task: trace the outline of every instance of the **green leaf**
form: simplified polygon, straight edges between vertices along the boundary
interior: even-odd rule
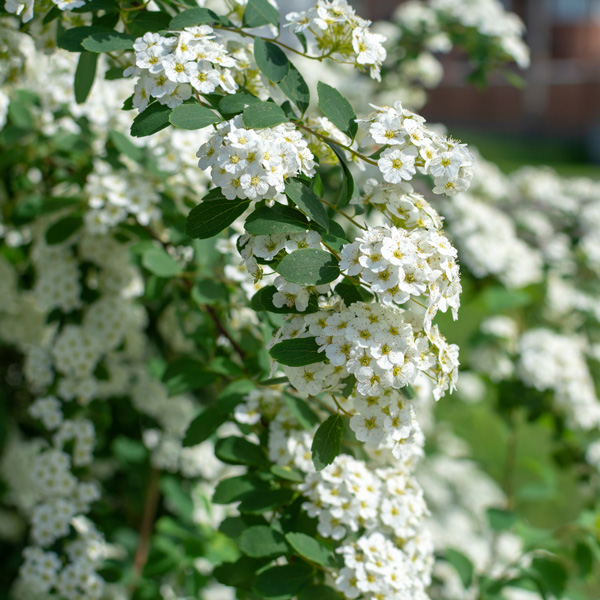
[[[45,235],[46,243],[50,245],[60,244],[68,239],[83,226],[83,218],[78,215],[69,215],[52,224],[46,231]]]
[[[198,304],[215,304],[227,299],[227,288],[223,283],[211,279],[205,278],[197,281],[192,289],[191,294],[192,299]]]
[[[181,30],[185,28],[203,24],[218,24],[220,21],[219,17],[212,11],[205,8],[196,7],[184,11],[174,16],[169,25],[169,29],[174,30]]]
[[[193,358],[184,356],[176,359],[168,365],[162,377],[162,381],[167,387],[171,396],[199,389],[210,385],[216,381],[217,375],[205,370],[204,363]]]
[[[168,117],[171,124],[181,129],[194,130],[201,129],[222,120],[219,116],[207,108],[202,106],[197,103],[184,103],[174,108]]]
[[[272,567],[263,571],[258,575],[254,584],[254,591],[265,598],[275,598],[279,599],[290,598],[299,593],[301,589],[312,581],[314,574],[312,567],[304,562],[296,562],[292,564]]]
[[[335,563],[331,547],[312,537],[300,532],[286,533],[285,538],[295,551],[303,557],[311,562],[324,566],[333,566]]]
[[[408,384],[400,388],[400,392],[409,400],[413,400],[415,397],[415,391],[413,387],[409,384]]]
[[[251,307],[256,311],[266,311],[281,314],[306,314],[313,313],[318,311],[318,303],[317,298],[313,295],[310,296],[308,305],[306,310],[301,312],[294,307],[289,307],[285,305],[280,308],[275,306],[273,303],[273,296],[277,291],[276,287],[272,285],[262,288],[251,298]]]
[[[263,525],[258,525],[245,529],[239,538],[238,545],[241,551],[248,556],[256,558],[267,557],[277,557],[287,553],[289,548],[283,535],[279,532],[272,529],[271,527]]]
[[[510,529],[517,519],[516,512],[494,508],[488,508],[487,511],[488,520],[491,528],[495,531],[501,531]]]
[[[276,271],[284,277],[288,282],[303,285],[322,285],[330,282],[336,279],[340,274],[340,272],[337,259],[333,255],[326,251],[318,249],[308,248],[304,248],[295,251],[285,256],[277,266]]]
[[[223,413],[215,406],[211,406],[202,411],[189,425],[182,443],[184,447],[194,446],[203,442],[213,435],[224,422],[228,419],[228,415]]]
[[[242,513],[261,514],[275,510],[281,506],[288,503],[293,499],[295,492],[290,489],[285,488],[283,489],[275,489],[264,491],[251,492],[243,497],[237,509]]]
[[[279,28],[279,12],[266,0],[248,0],[246,8],[244,12],[242,27],[253,28],[271,24]]]
[[[263,102],[258,98],[248,93],[239,92],[233,95],[229,94],[223,97],[219,102],[218,106],[221,113],[225,115],[230,115],[232,116],[243,112],[246,107],[252,104],[257,104]]]
[[[112,30],[106,27],[89,26],[73,27],[65,31],[57,37],[57,45],[58,47],[71,52],[82,52],[86,49],[82,46],[82,42],[93,34],[102,33],[110,33]]]
[[[145,11],[137,14],[133,19],[129,25],[131,33],[137,37],[141,37],[147,32],[157,32],[168,29],[171,19],[171,15],[164,11]]]
[[[470,560],[462,553],[451,548],[449,548],[444,551],[444,559],[454,567],[460,577],[464,587],[469,588],[473,580],[474,569]]]
[[[212,497],[212,502],[216,504],[228,504],[242,500],[248,494],[257,491],[267,491],[268,488],[264,481],[253,475],[247,475],[238,476],[225,479],[219,482]]]
[[[335,291],[343,300],[347,307],[356,302],[367,301],[369,294],[360,286],[354,284],[348,279],[346,278],[335,287]]]
[[[221,412],[228,414],[239,404],[243,401],[246,397],[255,387],[254,382],[247,379],[241,379],[230,383],[218,394],[217,403]]]
[[[295,34],[300,43],[305,54],[306,54],[308,50],[308,46],[306,37],[304,33],[302,32],[296,32]]]
[[[123,50],[132,49],[136,37],[129,34],[115,31],[103,32],[93,33],[82,41],[81,44],[86,50],[97,53],[106,52],[111,52]]]
[[[296,209],[280,204],[276,204],[272,207],[264,206],[257,207],[247,218],[245,224],[245,228],[250,234],[261,235],[304,233],[309,229],[308,221],[304,215]]]
[[[594,553],[588,544],[582,541],[576,543],[574,558],[579,568],[579,573],[582,578],[584,578],[591,573],[594,567],[595,559]]]
[[[320,421],[319,417],[312,409],[307,402],[300,398],[284,392],[283,397],[285,403],[303,428],[309,430],[316,426]]]
[[[300,471],[289,466],[273,465],[270,470],[276,477],[289,481],[297,483],[302,483],[305,479],[305,475]]]
[[[259,103],[253,103],[243,110],[243,120],[246,127],[259,129],[264,128],[273,127],[282,123],[288,122],[287,115],[279,106],[272,102],[263,102]]]
[[[94,82],[97,67],[98,55],[90,52],[82,52],[79,59],[75,73],[74,82],[74,92],[76,103],[81,104],[86,101]]]
[[[240,437],[234,436],[219,439],[215,446],[215,455],[223,462],[230,464],[255,466],[256,467],[265,467],[269,462],[260,447]]]
[[[185,447],[195,446],[203,442],[215,433],[218,429],[227,419],[227,415],[223,414],[216,406],[212,406],[203,411],[191,422],[186,431],[182,444]]]
[[[225,585],[249,591],[256,577],[256,573],[264,566],[268,559],[253,559],[243,555],[239,560],[234,563],[225,563],[220,565],[214,569],[213,574],[216,580]]]
[[[343,180],[341,189],[336,204],[338,208],[343,208],[348,205],[354,193],[354,181],[351,173],[348,167],[344,153],[336,144],[330,142],[326,142],[332,149],[338,158],[343,172]]]
[[[329,417],[320,425],[315,434],[311,448],[313,463],[318,472],[333,462],[340,452],[341,448],[341,443],[344,431],[344,423],[342,417],[338,414],[334,414]]]
[[[358,128],[356,121],[356,115],[351,105],[342,94],[332,87],[322,82],[318,82],[317,88],[319,97],[318,106],[327,118],[339,129],[353,140],[356,135]]]
[[[315,337],[306,337],[302,338],[295,338],[283,341],[273,346],[269,353],[275,360],[284,365],[295,367],[303,366],[325,361],[326,357],[325,352],[319,352],[320,347],[317,343]]]
[[[541,589],[546,592],[551,594],[557,598],[562,598],[568,579],[568,572],[561,562],[555,559],[536,557],[531,564],[531,569],[534,574],[537,575],[536,579],[540,585]]]
[[[160,277],[173,277],[179,275],[183,270],[181,266],[162,248],[152,246],[145,251],[142,256],[142,265],[152,273]]]
[[[215,236],[226,228],[245,212],[251,201],[244,199],[227,200],[223,195],[211,200],[204,200],[200,204],[190,211],[186,221],[185,232],[190,238],[201,239],[206,239]]]
[[[309,188],[303,184],[300,180],[293,179],[287,181],[285,187],[285,194],[291,200],[310,218],[327,231],[329,230],[329,219],[325,208],[315,193]]]
[[[310,90],[304,79],[300,73],[292,63],[290,63],[289,72],[278,84],[280,88],[289,99],[293,101],[300,110],[303,115],[308,108],[310,101]]]
[[[144,149],[133,144],[129,137],[116,130],[109,130],[109,138],[117,150],[122,154],[137,162],[142,162],[144,155]]]
[[[279,82],[286,76],[290,68],[290,62],[285,54],[279,46],[260,37],[256,37],[254,43],[254,57],[259,68],[268,79],[273,82]]]
[[[298,600],[342,600],[342,596],[331,587],[324,585],[316,585],[303,588],[298,596]]]
[[[131,128],[131,135],[135,137],[144,137],[155,133],[169,126],[169,116],[172,109],[157,102],[154,102],[134,118]]]

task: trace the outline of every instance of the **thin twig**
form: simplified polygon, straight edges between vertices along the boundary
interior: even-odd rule
[[[365,227],[360,225],[355,219],[346,213],[337,208],[334,204],[328,202],[321,198],[321,202],[333,209],[339,214],[344,217],[351,222],[358,228],[363,230],[366,231]]]
[[[160,497],[160,490],[159,486],[160,478],[160,472],[157,468],[152,468],[150,475],[142,519],[140,527],[139,540],[133,563],[133,570],[134,578],[131,585],[131,592],[135,589],[141,576],[149,555],[150,543]]]
[[[298,121],[293,121],[296,126],[321,139],[324,141],[329,142],[342,148],[346,150],[355,156],[368,163],[374,165],[378,165],[377,161],[371,159],[357,151],[353,149],[349,146],[331,138],[304,125]]]
[[[204,308],[211,318],[215,324],[219,332],[227,338],[231,344],[234,349],[243,361],[245,361],[246,355],[244,350],[240,346],[232,337],[221,322],[219,318],[214,309],[211,306],[207,305]]]

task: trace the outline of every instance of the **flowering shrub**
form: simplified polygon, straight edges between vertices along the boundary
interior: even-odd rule
[[[268,0],[230,0],[214,10],[193,3],[95,0],[47,4],[7,0],[2,21],[0,248],[1,449],[0,534],[4,541],[2,584],[15,599],[356,598],[375,600],[581,598],[597,589],[598,524],[596,511],[600,446],[594,435],[600,420],[592,359],[597,360],[598,184],[585,180],[564,180],[544,169],[504,176],[467,147],[421,117],[404,80],[394,89],[392,69],[453,43],[473,52],[471,34],[487,40],[488,63],[527,62],[519,22],[491,0],[475,11],[471,3],[406,3],[397,14],[403,36],[390,41],[343,0],[318,0],[314,8],[282,16]],[[552,509],[559,483],[579,498],[566,517],[535,514],[542,500]],[[527,462],[546,487],[523,476],[518,441],[528,436],[542,447]],[[477,444],[475,417],[503,437]],[[491,460],[477,454],[496,443],[509,449]],[[414,55],[400,55],[408,37]]]

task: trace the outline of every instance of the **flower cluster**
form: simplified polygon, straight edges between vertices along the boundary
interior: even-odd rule
[[[317,0],[315,6],[306,11],[290,13],[286,15],[287,25],[297,34],[308,30],[315,36],[318,46],[322,53],[334,58],[339,57],[341,61],[351,60],[356,66],[369,68],[370,76],[379,81],[381,66],[386,57],[386,51],[383,45],[386,37],[369,31],[370,22],[356,15],[354,9],[348,4],[347,0]]]
[[[152,98],[172,108],[180,104],[191,96],[192,88],[200,94],[209,94],[218,89],[234,94],[238,87],[230,70],[236,67],[236,61],[228,52],[223,42],[207,24],[194,27],[189,27],[168,37],[148,32],[134,42],[135,58],[135,66],[127,70],[126,74],[139,76],[134,87],[133,106],[143,112]]]
[[[429,583],[433,560],[433,546],[425,525],[425,519],[429,514],[421,488],[412,474],[421,452],[422,436],[400,460],[394,459],[390,467],[390,452],[384,449],[380,468],[373,462],[362,460],[346,454],[339,455],[333,463],[320,471],[315,471],[311,458],[310,446],[314,432],[301,429],[297,419],[285,402],[280,387],[252,390],[236,410],[236,421],[255,426],[266,419],[269,423],[269,457],[276,464],[301,470],[305,480],[294,487],[306,497],[302,507],[309,516],[317,519],[317,531],[321,537],[341,543],[337,550],[343,561],[342,567],[331,570],[331,577],[339,591],[349,600],[361,596],[367,599],[412,597],[426,600],[425,589]],[[367,445],[367,453],[373,453]]]
[[[9,13],[17,16],[21,16],[22,22],[26,23],[32,20],[34,15],[34,8],[35,0],[5,0],[4,9]],[[86,0],[52,0],[53,4],[61,11],[70,11],[74,9],[82,7],[86,4]]]
[[[414,420],[411,404],[399,392],[407,386],[415,383],[420,372],[426,373],[436,381],[434,395],[438,400],[448,388],[454,389],[458,367],[458,347],[447,343],[435,325],[427,335],[423,329],[422,317],[416,313],[392,306],[357,302],[348,307],[320,311],[304,316],[296,316],[288,318],[270,345],[285,339],[314,336],[326,359],[324,363],[316,363],[301,367],[283,367],[292,385],[304,396],[315,396],[323,392],[338,394],[350,375],[356,380],[355,391],[351,402],[356,413],[349,422],[358,437],[372,447],[392,441],[394,455],[399,456],[403,453],[407,441],[411,441],[418,428]]]
[[[451,196],[468,189],[473,175],[473,158],[466,145],[442,136],[425,126],[425,119],[419,115],[402,107],[401,103],[396,101],[393,108],[373,106],[376,110],[364,118],[358,120],[368,133],[368,138],[362,141],[364,146],[370,140],[386,148],[381,154],[377,163],[385,181],[389,183],[398,183],[412,180],[418,169],[421,173],[433,176],[435,185],[433,192],[437,194],[445,194]]]
[[[93,210],[86,211],[85,220],[88,231],[95,234],[102,234],[125,220],[129,215],[133,215],[140,225],[147,225],[160,214],[157,207],[160,197],[153,182],[144,174],[124,170],[114,171],[107,162],[95,161],[94,170],[88,177],[85,189],[89,205]]]
[[[204,170],[210,167],[212,182],[220,188],[227,199],[239,198],[255,200],[272,199],[276,193],[283,193],[285,179],[301,173],[308,176],[314,175],[314,158],[308,147],[307,142],[293,124],[288,123],[258,130],[244,128],[242,117],[238,115],[231,120],[219,124],[209,141],[201,146],[197,153],[200,168]]]
[[[585,341],[574,336],[560,335],[548,329],[533,329],[524,333],[519,340],[519,349],[520,357],[518,365],[518,372],[523,381],[539,390],[553,390],[556,403],[564,410],[575,427],[589,430],[600,426],[600,402],[597,396],[592,378],[583,353]]]
[[[269,268],[269,263],[299,249],[311,248],[322,249],[321,238],[320,234],[312,230],[302,233],[262,235],[243,234],[239,237],[237,242],[241,257],[248,272],[257,282],[262,281],[265,276],[271,273],[265,272],[264,267]],[[302,312],[306,310],[312,293],[323,294],[330,290],[329,284],[313,286],[304,286],[289,282],[278,275],[273,282],[277,290],[273,297],[273,302],[276,307],[288,306]]]
[[[428,513],[420,486],[405,467],[390,467],[370,471],[364,462],[347,455],[342,455],[321,472],[308,472],[304,483],[297,486],[309,499],[302,505],[308,514],[318,518],[318,531],[321,536],[346,542],[337,550],[343,558],[343,566],[336,575],[335,584],[346,598],[404,598],[408,594],[413,598],[426,598],[425,589],[429,582],[433,562],[431,541],[424,527],[424,520]]]
[[[427,311],[425,319],[425,331],[429,332],[433,318],[439,308],[444,311],[451,307],[455,319],[459,308],[461,287],[459,280],[459,269],[456,261],[457,251],[444,235],[435,230],[417,228],[411,231],[395,227],[382,226],[368,229],[354,242],[343,247],[341,253],[340,269],[351,277],[359,276],[380,299],[383,304],[388,306],[405,304],[410,298],[427,297]]]
[[[437,212],[421,194],[416,193],[411,185],[407,183],[393,184],[379,182],[375,179],[368,179],[365,183],[363,195],[352,199],[350,204],[361,205],[371,205],[381,213],[387,223],[406,230],[413,230],[417,228],[441,230],[442,226],[442,220]]]
[[[521,68],[527,68],[530,63],[529,50],[522,38],[525,30],[524,24],[515,13],[507,12],[499,0],[430,0],[426,2],[419,0],[409,0],[398,7],[394,19],[406,35],[421,40],[425,48],[432,52],[448,52],[452,47],[452,35],[455,30],[459,31],[467,27],[479,36],[489,39],[487,43],[497,47],[510,60],[514,61]]]

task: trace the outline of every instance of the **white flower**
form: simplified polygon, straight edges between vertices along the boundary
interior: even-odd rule
[[[412,147],[400,149],[389,148],[383,152],[378,162],[379,169],[383,175],[385,181],[392,183],[398,183],[403,180],[410,180],[416,174],[415,161],[418,152]]]

